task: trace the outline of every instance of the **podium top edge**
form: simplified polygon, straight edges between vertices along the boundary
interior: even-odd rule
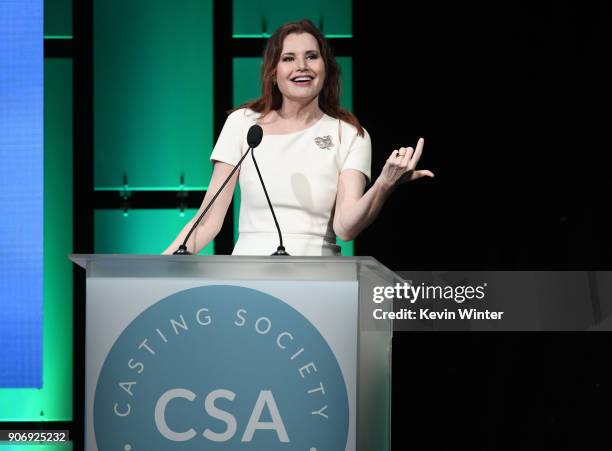
[[[191,255],[145,255],[123,254],[70,254],[69,259],[85,270],[91,276],[90,267],[98,268],[97,275],[101,274],[99,269],[104,269],[104,273],[111,273],[116,274],[120,268],[124,274],[138,274],[171,271],[183,275],[197,271],[197,268],[209,268],[205,271],[209,274],[216,272],[227,273],[230,264],[232,271],[248,277],[258,274],[286,274],[289,267],[294,267],[293,275],[297,269],[300,274],[316,274],[320,277],[331,277],[327,273],[332,272],[336,274],[355,274],[364,270],[378,274],[388,280],[396,280],[401,279],[398,275],[370,256],[358,257],[345,257],[335,256],[331,257],[309,256],[242,256],[220,255],[207,256]],[[186,268],[182,272],[179,268]],[[298,270],[303,267],[304,272]]]
[[[163,262],[208,262],[223,263],[238,262],[245,263],[249,262],[258,263],[297,263],[301,262],[310,263],[367,263],[384,266],[371,256],[351,257],[298,256],[251,256],[217,255],[206,256],[194,255],[184,255],[180,256],[172,255],[126,254],[70,254],[68,259],[85,269],[88,262],[95,261],[140,261]]]

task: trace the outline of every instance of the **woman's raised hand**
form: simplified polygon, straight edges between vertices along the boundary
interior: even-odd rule
[[[411,147],[405,148],[403,147],[398,150],[394,150],[386,162],[379,178],[386,187],[391,187],[399,184],[416,180],[423,177],[434,177],[434,174],[428,170],[415,170],[422,153],[425,139],[421,138],[417,141],[416,150]]]

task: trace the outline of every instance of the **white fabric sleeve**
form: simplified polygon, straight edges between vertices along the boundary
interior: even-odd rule
[[[348,145],[348,152],[339,172],[341,172],[347,169],[354,169],[363,173],[367,178],[369,183],[371,179],[371,155],[372,151],[371,146],[371,141],[368,133],[364,128],[364,136],[362,137],[355,133],[354,136],[347,136],[351,139]]]
[[[245,140],[243,123],[245,118],[244,113],[244,108],[233,112],[228,116],[213,150],[210,157],[211,161],[220,161],[231,165],[236,166],[242,155],[243,141]]]

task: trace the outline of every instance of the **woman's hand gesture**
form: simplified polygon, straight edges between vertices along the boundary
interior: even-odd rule
[[[428,170],[416,170],[416,166],[422,154],[425,139],[421,138],[417,141],[416,150],[411,147],[405,148],[403,147],[398,150],[394,150],[386,162],[379,178],[385,187],[390,188],[399,184],[416,180],[423,177],[434,177],[434,174]]]

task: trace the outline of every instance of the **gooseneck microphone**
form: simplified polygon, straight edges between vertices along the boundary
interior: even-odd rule
[[[287,253],[283,245],[282,234],[271,202],[266,189],[264,182],[257,164],[253,150],[251,154],[252,158],[259,178],[267,201],[279,236],[279,241],[280,243],[275,252],[271,256],[287,256],[291,255]]]
[[[190,230],[182,244],[179,247],[172,255],[192,255],[187,249],[186,245],[191,235],[198,226],[204,216],[210,208],[226,185],[239,167],[250,151],[251,151],[261,143],[263,136],[263,129],[258,125],[256,124],[251,126],[247,135],[247,142],[249,147],[242,157],[232,170],[224,182],[215,194],[198,218]]]

